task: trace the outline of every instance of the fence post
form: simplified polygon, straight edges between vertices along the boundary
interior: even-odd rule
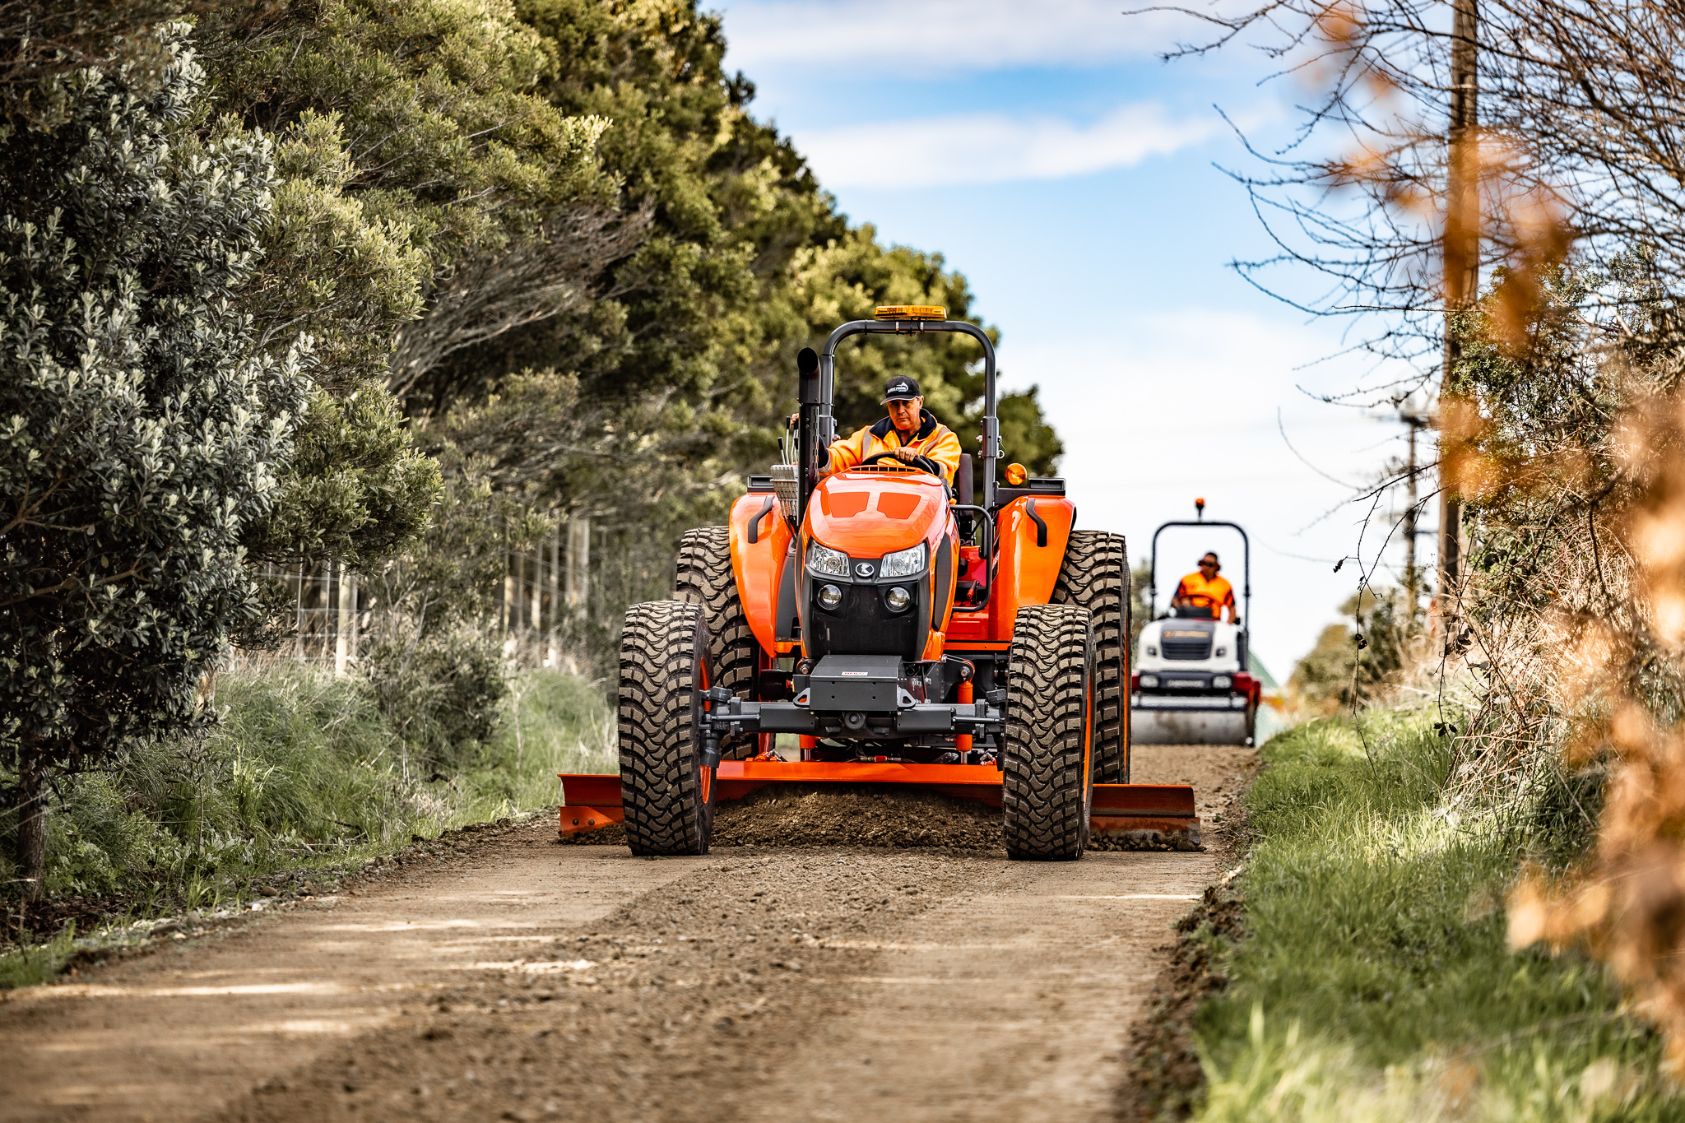
[[[544,577],[544,550],[541,542],[534,544],[532,549],[533,563],[530,588],[530,598],[528,618],[529,627],[536,635],[542,632]]]
[[[558,624],[563,615],[563,605],[560,594],[561,550],[561,526],[559,518],[549,533],[547,542],[549,557],[547,590],[550,622],[544,659],[544,666],[556,666],[559,658]]]
[[[295,660],[301,662],[305,660],[305,609],[304,604],[305,582],[305,564],[300,560],[297,569],[297,577],[294,585],[295,595]]]
[[[500,624],[501,630],[506,638],[513,629],[514,617],[514,579],[512,573],[512,560],[509,550],[504,550],[505,567]]]
[[[576,514],[569,520],[568,529],[565,601],[570,615],[576,617],[584,615],[588,607],[588,582],[590,559],[590,517],[585,514]]]
[[[355,578],[349,573],[346,564],[342,561],[332,564],[331,572],[337,577],[337,596],[335,624],[334,659],[334,672],[337,677],[342,677],[347,673],[354,625],[355,607]]]

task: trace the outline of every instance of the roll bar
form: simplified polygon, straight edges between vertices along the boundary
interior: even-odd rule
[[[1200,528],[1231,528],[1239,534],[1243,545],[1243,567],[1242,618],[1240,629],[1241,664],[1243,668],[1248,667],[1247,656],[1251,623],[1250,602],[1250,545],[1247,533],[1239,524],[1224,521],[1208,522],[1203,519],[1204,501],[1199,499],[1195,504],[1199,515],[1197,520],[1167,521],[1158,527],[1153,536],[1151,546],[1148,592],[1149,608],[1154,607],[1156,600],[1156,564],[1159,535],[1166,529],[1183,527]]]
[[[945,320],[881,320],[871,319],[846,322],[831,331],[818,355],[806,348],[798,357],[801,415],[798,430],[798,462],[801,466],[797,520],[801,520],[808,498],[819,479],[818,453],[837,438],[833,414],[836,349],[842,341],[856,334],[916,334],[932,332],[963,334],[972,337],[981,345],[984,357],[984,412],[982,420],[983,508],[993,510],[996,493],[996,466],[1002,454],[997,408],[996,354],[992,343],[982,328],[968,322]]]

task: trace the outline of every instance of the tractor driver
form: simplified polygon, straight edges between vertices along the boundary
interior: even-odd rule
[[[1231,583],[1219,575],[1221,565],[1215,552],[1207,552],[1201,557],[1196,571],[1184,577],[1179,583],[1171,601],[1172,607],[1190,607],[1207,609],[1213,618],[1220,619],[1226,608],[1228,623],[1237,623],[1236,601]]]
[[[940,477],[952,488],[963,448],[956,434],[923,408],[923,398],[917,380],[908,375],[892,376],[886,383],[883,400],[888,416],[830,444],[823,469],[826,474],[859,465],[879,455],[887,455]]]

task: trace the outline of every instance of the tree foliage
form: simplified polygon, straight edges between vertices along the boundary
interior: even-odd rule
[[[144,738],[184,731],[201,716],[194,687],[257,607],[241,539],[277,498],[276,464],[285,461],[304,402],[301,347],[275,352],[260,346],[254,323],[233,297],[251,274],[270,209],[273,168],[267,142],[234,134],[200,141],[175,129],[195,112],[202,76],[179,24],[159,32],[167,60],[154,71],[126,63],[64,72],[47,79],[58,119],[9,136],[0,174],[0,597],[0,758],[30,790],[47,774],[108,756]]]
[[[1331,624],[1322,631],[1311,651],[1301,658],[1289,678],[1288,690],[1295,704],[1311,714],[1330,715],[1364,705],[1382,697],[1411,658],[1413,638],[1403,591],[1394,589],[1379,591],[1367,588],[1345,601],[1340,610],[1352,623]]]

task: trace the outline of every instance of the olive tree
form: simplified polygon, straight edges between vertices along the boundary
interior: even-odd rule
[[[196,688],[226,651],[230,629],[250,621],[258,606],[239,540],[272,501],[304,400],[303,347],[260,350],[234,296],[248,275],[270,206],[271,156],[266,140],[233,127],[196,129],[201,76],[181,24],[159,30],[163,63],[142,67],[121,61],[49,75],[31,104],[50,109],[9,130],[0,144],[0,779],[10,787],[19,870],[28,895],[34,891],[43,859],[45,800],[53,777],[109,758],[140,740],[188,731],[206,716]]]

